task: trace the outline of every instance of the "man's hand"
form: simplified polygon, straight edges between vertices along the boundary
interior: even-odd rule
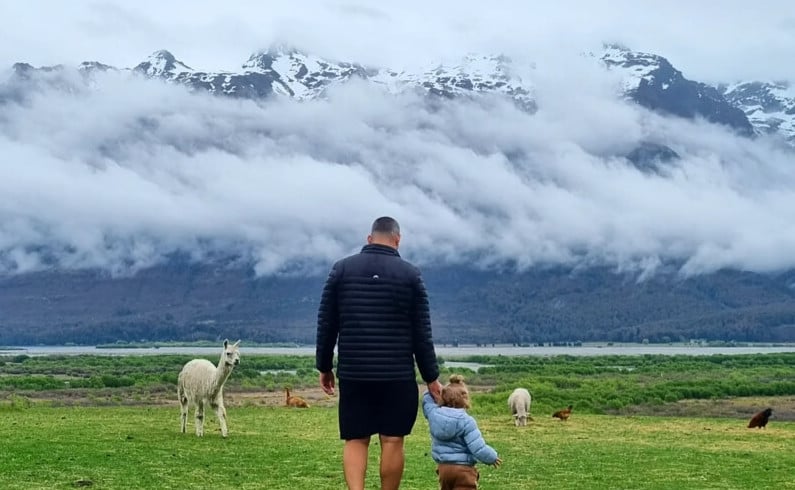
[[[501,458],[498,457],[494,463],[491,465],[495,468],[499,468],[501,466],[502,462]]]
[[[334,395],[335,387],[335,377],[333,371],[328,371],[330,372],[321,373],[319,378],[321,387],[324,392],[328,395]]]
[[[431,395],[437,403],[441,403],[442,399],[441,398],[441,393],[442,387],[441,383],[437,380],[433,381],[434,382],[427,383],[427,388]]]

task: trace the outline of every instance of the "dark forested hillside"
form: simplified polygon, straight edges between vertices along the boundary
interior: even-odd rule
[[[795,341],[795,292],[792,288],[793,272],[771,275],[726,271],[684,279],[674,274],[660,274],[639,283],[637,277],[602,268],[574,271],[558,268],[505,273],[450,267],[424,269],[424,276],[431,296],[435,337],[440,342],[537,342],[591,340],[664,342],[695,338],[747,341]],[[261,342],[313,342],[316,308],[324,278],[255,277],[251,269],[176,261],[170,264],[149,269],[127,278],[114,278],[98,272],[40,273],[0,278],[0,344],[50,344],[153,340],[194,340],[238,337]]]

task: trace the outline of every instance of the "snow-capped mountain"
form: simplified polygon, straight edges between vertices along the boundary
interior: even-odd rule
[[[447,65],[436,65],[417,71],[368,68],[356,63],[332,61],[308,54],[287,46],[279,45],[251,55],[238,72],[204,72],[195,70],[166,50],[157,51],[129,71],[147,77],[185,85],[194,90],[204,90],[212,93],[238,97],[257,98],[275,95],[304,100],[322,97],[328,87],[356,78],[369,81],[383,87],[393,94],[408,90],[421,90],[433,95],[453,98],[481,93],[492,93],[506,96],[514,100],[523,109],[533,111],[535,106],[531,83],[517,75],[510,59],[503,56],[467,55],[458,63]],[[116,68],[96,62],[84,62],[77,69],[90,78],[96,71],[104,71]],[[16,64],[15,69],[17,75],[27,77],[31,71],[45,71],[62,70],[62,66],[35,68],[26,64]]]
[[[483,94],[493,94],[511,99],[523,110],[534,112],[536,108],[533,68],[515,63],[507,57],[469,54],[456,63],[438,64],[416,70],[367,67],[353,62],[339,62],[321,58],[284,45],[278,45],[253,54],[236,72],[204,72],[195,70],[166,50],[157,51],[135,67],[120,69],[94,61],[82,63],[76,70],[83,76],[57,79],[57,74],[69,70],[61,65],[37,68],[25,63],[14,64],[12,79],[4,86],[0,85],[0,97],[20,98],[26,84],[36,86],[43,84],[78,90],[75,84],[81,78],[90,85],[97,72],[116,70],[187,86],[191,89],[222,95],[245,98],[286,97],[300,101],[323,97],[328,88],[355,79],[368,81],[394,93],[410,90],[422,91],[430,95],[450,98]],[[700,118],[732,128],[740,135],[773,134],[795,143],[795,89],[787,83],[747,82],[715,87],[688,79],[665,58],[655,54],[636,52],[618,45],[605,45],[602,51],[592,56],[621,77],[620,95],[654,111],[686,118]],[[45,80],[34,80],[32,74],[46,74]]]
[[[536,109],[531,83],[518,76],[510,58],[503,56],[488,56],[471,54],[464,57],[459,63],[452,65],[440,64],[418,72],[383,69],[370,78],[373,82],[383,85],[391,92],[395,93],[410,88],[422,88],[435,95],[450,97],[469,95],[473,93],[493,93],[508,96],[517,102],[520,107],[531,112]]]
[[[192,69],[188,65],[177,59],[169,51],[161,50],[152,54],[144,61],[132,69],[133,72],[149,78],[157,78],[172,83],[185,85],[194,90],[201,90],[216,94],[253,98],[266,97],[273,93],[272,85],[274,81],[274,75],[260,72],[245,72],[241,73],[221,72],[203,72]]]
[[[353,78],[368,80],[385,88],[392,93],[418,89],[437,96],[456,97],[479,93],[496,93],[512,98],[523,108],[532,111],[535,107],[529,84],[512,73],[511,60],[502,56],[488,56],[468,55],[455,65],[437,65],[416,72],[368,68],[356,63],[332,61],[308,54],[287,46],[276,46],[253,54],[242,66],[241,73],[196,71],[164,49],[156,52],[131,70],[140,75],[186,85],[195,90],[241,97],[285,96],[298,100],[307,100],[322,97],[326,88],[335,84],[344,83]],[[88,72],[113,68],[96,62],[84,62],[78,69]]]
[[[622,76],[624,94],[639,104],[650,109],[687,118],[700,117],[712,122],[732,127],[740,134],[748,136],[754,134],[754,128],[743,111],[729,102],[717,88],[701,83],[686,79],[680,71],[674,68],[668,60],[658,55],[635,52],[620,45],[606,45],[600,58],[609,69],[619,71]]]
[[[242,66],[245,73],[259,73],[267,75],[273,79],[272,88],[273,92],[280,95],[287,96],[300,100],[313,99],[322,95],[326,87],[335,83],[343,83],[354,77],[367,78],[367,70],[360,65],[354,63],[340,62],[333,62],[314,56],[308,55],[290,47],[276,47],[265,51],[253,54]]]
[[[778,134],[790,141],[795,142],[795,87],[786,82],[765,83],[761,82],[744,82],[720,87],[725,98],[731,103],[742,110],[759,134]]]
[[[102,72],[110,70],[117,70],[117,69],[109,65],[94,61],[84,61],[78,66],[78,70],[85,73]]]
[[[150,77],[171,78],[172,75],[186,73],[191,74],[194,70],[175,58],[169,51],[161,50],[154,53],[145,61],[136,66],[134,70],[145,74]]]

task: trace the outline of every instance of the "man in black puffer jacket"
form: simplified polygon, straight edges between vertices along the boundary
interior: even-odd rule
[[[418,269],[401,258],[397,251],[400,240],[399,224],[392,217],[382,217],[374,221],[368,241],[359,254],[348,257],[334,264],[324,287],[318,314],[316,353],[316,367],[320,372],[320,385],[329,396],[334,393],[335,379],[333,369],[334,346],[338,344],[337,374],[340,389],[339,416],[340,438],[345,440],[342,465],[349,490],[364,490],[370,435],[379,434],[381,446],[380,476],[382,490],[398,490],[402,476],[404,464],[403,440],[411,431],[416,420],[419,396],[414,367],[415,363],[430,392],[438,399],[441,392],[438,367],[432,337],[428,297]]]

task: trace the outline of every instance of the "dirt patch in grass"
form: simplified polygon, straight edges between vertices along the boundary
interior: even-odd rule
[[[722,399],[698,400],[685,400],[659,405],[639,405],[627,407],[610,413],[621,415],[641,415],[687,417],[706,417],[750,419],[757,412],[769,407],[773,409],[773,415],[770,420],[790,421],[795,420],[795,396],[785,396],[781,397],[742,397]]]
[[[50,404],[57,406],[177,406],[176,388],[169,386],[157,386],[145,389],[135,388],[73,389],[31,391],[19,390],[14,392],[0,391],[0,403],[10,403],[13,397],[25,399],[32,403]],[[244,406],[276,406],[285,405],[285,394],[283,390],[272,391],[256,389],[226,389],[224,395],[225,405],[229,407]],[[302,397],[312,406],[335,406],[338,401],[338,396],[328,396],[318,387],[291,389],[291,395]],[[493,388],[488,386],[470,386],[470,392],[487,392]],[[424,385],[419,388],[421,394],[425,390]]]
[[[68,390],[31,391],[4,392],[0,393],[0,403],[10,403],[14,400],[26,400],[32,403],[48,404],[56,406],[178,406],[176,393],[171,390],[150,390],[142,391],[103,389],[74,389]],[[277,406],[285,404],[285,392],[258,390],[247,390],[245,391],[226,391],[224,395],[225,405],[229,407],[244,406]],[[334,406],[337,402],[337,396],[329,397],[319,388],[309,388],[291,391],[291,395],[303,397],[311,406]]]
[[[285,405],[285,392],[254,391],[246,391],[244,392],[233,392],[225,393],[225,404],[228,406],[248,406],[252,405],[271,406],[276,406]],[[291,396],[297,396],[303,398],[311,406],[334,406],[337,402],[337,396],[328,396],[319,388],[305,388],[297,390],[291,390]]]

